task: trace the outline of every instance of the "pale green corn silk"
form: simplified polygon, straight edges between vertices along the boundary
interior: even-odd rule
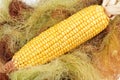
[[[22,69],[11,73],[9,76],[11,80],[101,80],[100,74],[98,72],[92,65],[90,62],[90,61],[86,54],[79,52],[81,51],[76,50],[75,51],[69,54],[67,54],[47,64],[34,67],[26,69]]]
[[[0,3],[0,23],[4,21],[6,21],[10,20],[9,11],[9,5],[12,0],[1,0]]]

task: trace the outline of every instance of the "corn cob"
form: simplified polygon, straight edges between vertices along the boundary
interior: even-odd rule
[[[73,15],[67,19],[57,24],[45,31],[41,33],[41,34],[34,38],[23,47],[14,55],[12,60],[14,63],[15,67],[19,69],[19,68],[23,68],[27,67],[34,66],[46,63],[62,55],[72,49],[73,49],[84,42],[90,39],[99,33],[103,30],[105,29],[109,22],[109,18],[104,11],[104,9],[102,6],[96,5],[92,5],[94,6],[87,7]]]

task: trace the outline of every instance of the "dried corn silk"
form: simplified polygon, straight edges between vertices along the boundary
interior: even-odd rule
[[[109,34],[105,37],[103,42],[101,46],[102,46],[102,49],[98,52],[94,54],[95,56],[93,58],[93,64],[95,64],[98,69],[99,69],[106,79],[111,80],[117,80],[119,77],[120,71],[119,67],[120,69],[120,63],[119,65],[120,61],[120,53],[119,55],[120,47],[120,43],[119,39],[120,41],[120,35],[119,37],[120,33],[120,16],[116,17],[118,18],[114,18],[116,19],[110,23],[112,24],[108,25],[110,26],[110,30]]]

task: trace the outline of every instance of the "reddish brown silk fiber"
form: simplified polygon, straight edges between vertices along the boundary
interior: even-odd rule
[[[0,80],[10,80],[8,76],[4,73],[0,73]]]

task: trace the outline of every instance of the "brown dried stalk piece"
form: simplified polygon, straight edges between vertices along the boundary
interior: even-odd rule
[[[12,1],[9,6],[9,13],[12,18],[17,18],[18,20],[21,16],[22,11],[27,10],[28,11],[32,9],[33,8],[29,6],[22,2],[18,0],[12,0]]]

